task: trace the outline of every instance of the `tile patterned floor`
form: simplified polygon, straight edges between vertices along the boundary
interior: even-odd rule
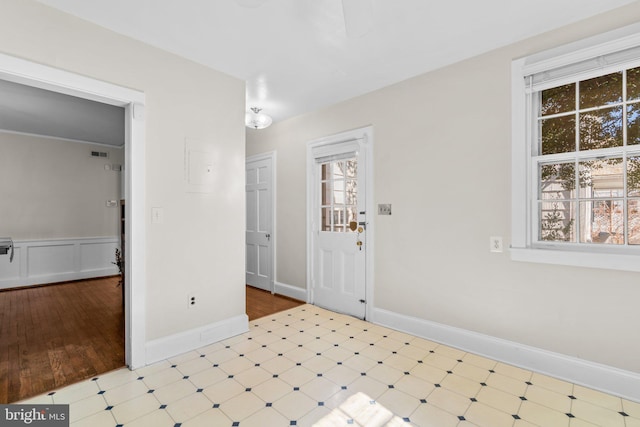
[[[28,400],[22,403],[69,403],[72,427],[92,426],[212,427],[327,426],[548,427],[640,427],[640,404],[575,385],[309,305],[302,306],[250,322],[250,332],[134,371],[122,369]]]

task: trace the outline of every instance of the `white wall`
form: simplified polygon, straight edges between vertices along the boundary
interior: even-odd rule
[[[144,92],[146,99],[145,118],[146,130],[146,243],[146,339],[152,341],[244,315],[244,157],[244,82],[117,34],[30,0],[3,0],[0,4],[0,52]],[[205,194],[187,194],[184,185],[184,138],[198,139],[215,156],[213,192]],[[151,207],[163,207],[164,223],[151,225]],[[190,292],[198,295],[198,307],[187,309],[187,296]]]
[[[305,288],[305,142],[314,139],[371,124],[374,129],[375,203],[392,203],[393,216],[375,216],[375,307],[393,312],[464,329],[635,372],[640,372],[640,341],[636,339],[640,322],[640,274],[625,272],[513,262],[507,253],[489,253],[489,236],[503,236],[506,248],[510,240],[510,131],[511,121],[510,68],[513,59],[639,21],[640,2],[632,5],[559,30],[434,71],[329,108],[277,123],[265,130],[247,132],[247,155],[277,150],[277,282]]]
[[[124,165],[123,149],[119,148],[32,136],[0,132],[0,169],[3,177],[0,181],[0,193],[3,199],[0,226],[0,235],[9,236],[17,240],[42,240],[54,238],[116,237],[120,234],[119,227],[119,206],[107,207],[106,200],[121,200],[121,172],[105,169],[105,164]],[[109,157],[105,159],[89,156],[92,150],[107,152]]]

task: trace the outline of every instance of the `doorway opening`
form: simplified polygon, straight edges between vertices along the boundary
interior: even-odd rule
[[[145,275],[144,268],[145,250],[144,191],[144,129],[145,125],[144,116],[145,97],[143,93],[62,70],[6,55],[0,53],[0,79],[11,82],[124,108],[125,127],[124,198],[126,202],[126,238],[124,251],[126,270],[124,279],[125,301],[124,311],[125,335],[125,364],[132,369],[138,368],[145,365]]]

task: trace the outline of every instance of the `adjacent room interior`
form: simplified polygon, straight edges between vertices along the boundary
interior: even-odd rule
[[[362,413],[375,413],[390,424],[454,426],[595,425],[640,425],[639,297],[640,147],[638,111],[640,102],[640,1],[626,0],[572,2],[546,1],[527,8],[495,0],[490,11],[475,1],[435,5],[417,0],[401,4],[376,0],[173,2],[80,2],[72,0],[7,0],[0,5],[0,82],[18,83],[107,104],[124,116],[121,145],[18,129],[0,133],[0,238],[0,272],[0,287],[13,287],[90,278],[73,297],[110,301],[121,322],[116,358],[127,366],[59,389],[55,375],[32,386],[47,388],[23,404],[70,404],[71,425],[350,425],[368,425]],[[306,303],[277,314],[247,316],[246,302],[256,289]],[[1,327],[29,330],[43,310],[60,310],[61,304],[35,306],[31,313],[7,299],[0,306]],[[67,348],[67,356],[51,347],[50,362],[60,363],[59,378],[72,375],[62,367],[65,357],[89,358],[106,366],[108,349]],[[67,314],[84,318],[98,335],[105,331],[88,306]],[[115,249],[124,254],[125,284],[119,288]],[[27,372],[29,365],[11,366],[1,356],[0,373]],[[89,292],[104,277],[110,293]],[[47,287],[35,287],[34,299]]]
[[[120,272],[123,268],[125,198],[124,193],[124,109],[9,81],[1,80],[0,137],[3,150],[2,169],[10,179],[3,179],[1,191],[7,201],[3,215],[3,228],[13,245],[0,273],[0,299],[2,303],[2,363],[9,371],[1,377],[2,401],[20,400],[20,396],[34,395],[124,366],[124,285]]]

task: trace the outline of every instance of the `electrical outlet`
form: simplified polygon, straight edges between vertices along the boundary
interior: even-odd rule
[[[491,236],[490,239],[490,252],[500,253],[503,252],[503,241],[501,236]]]
[[[195,307],[196,303],[196,298],[195,294],[189,294],[188,297],[188,308],[192,308]]]
[[[378,215],[391,215],[391,204],[378,204]]]

